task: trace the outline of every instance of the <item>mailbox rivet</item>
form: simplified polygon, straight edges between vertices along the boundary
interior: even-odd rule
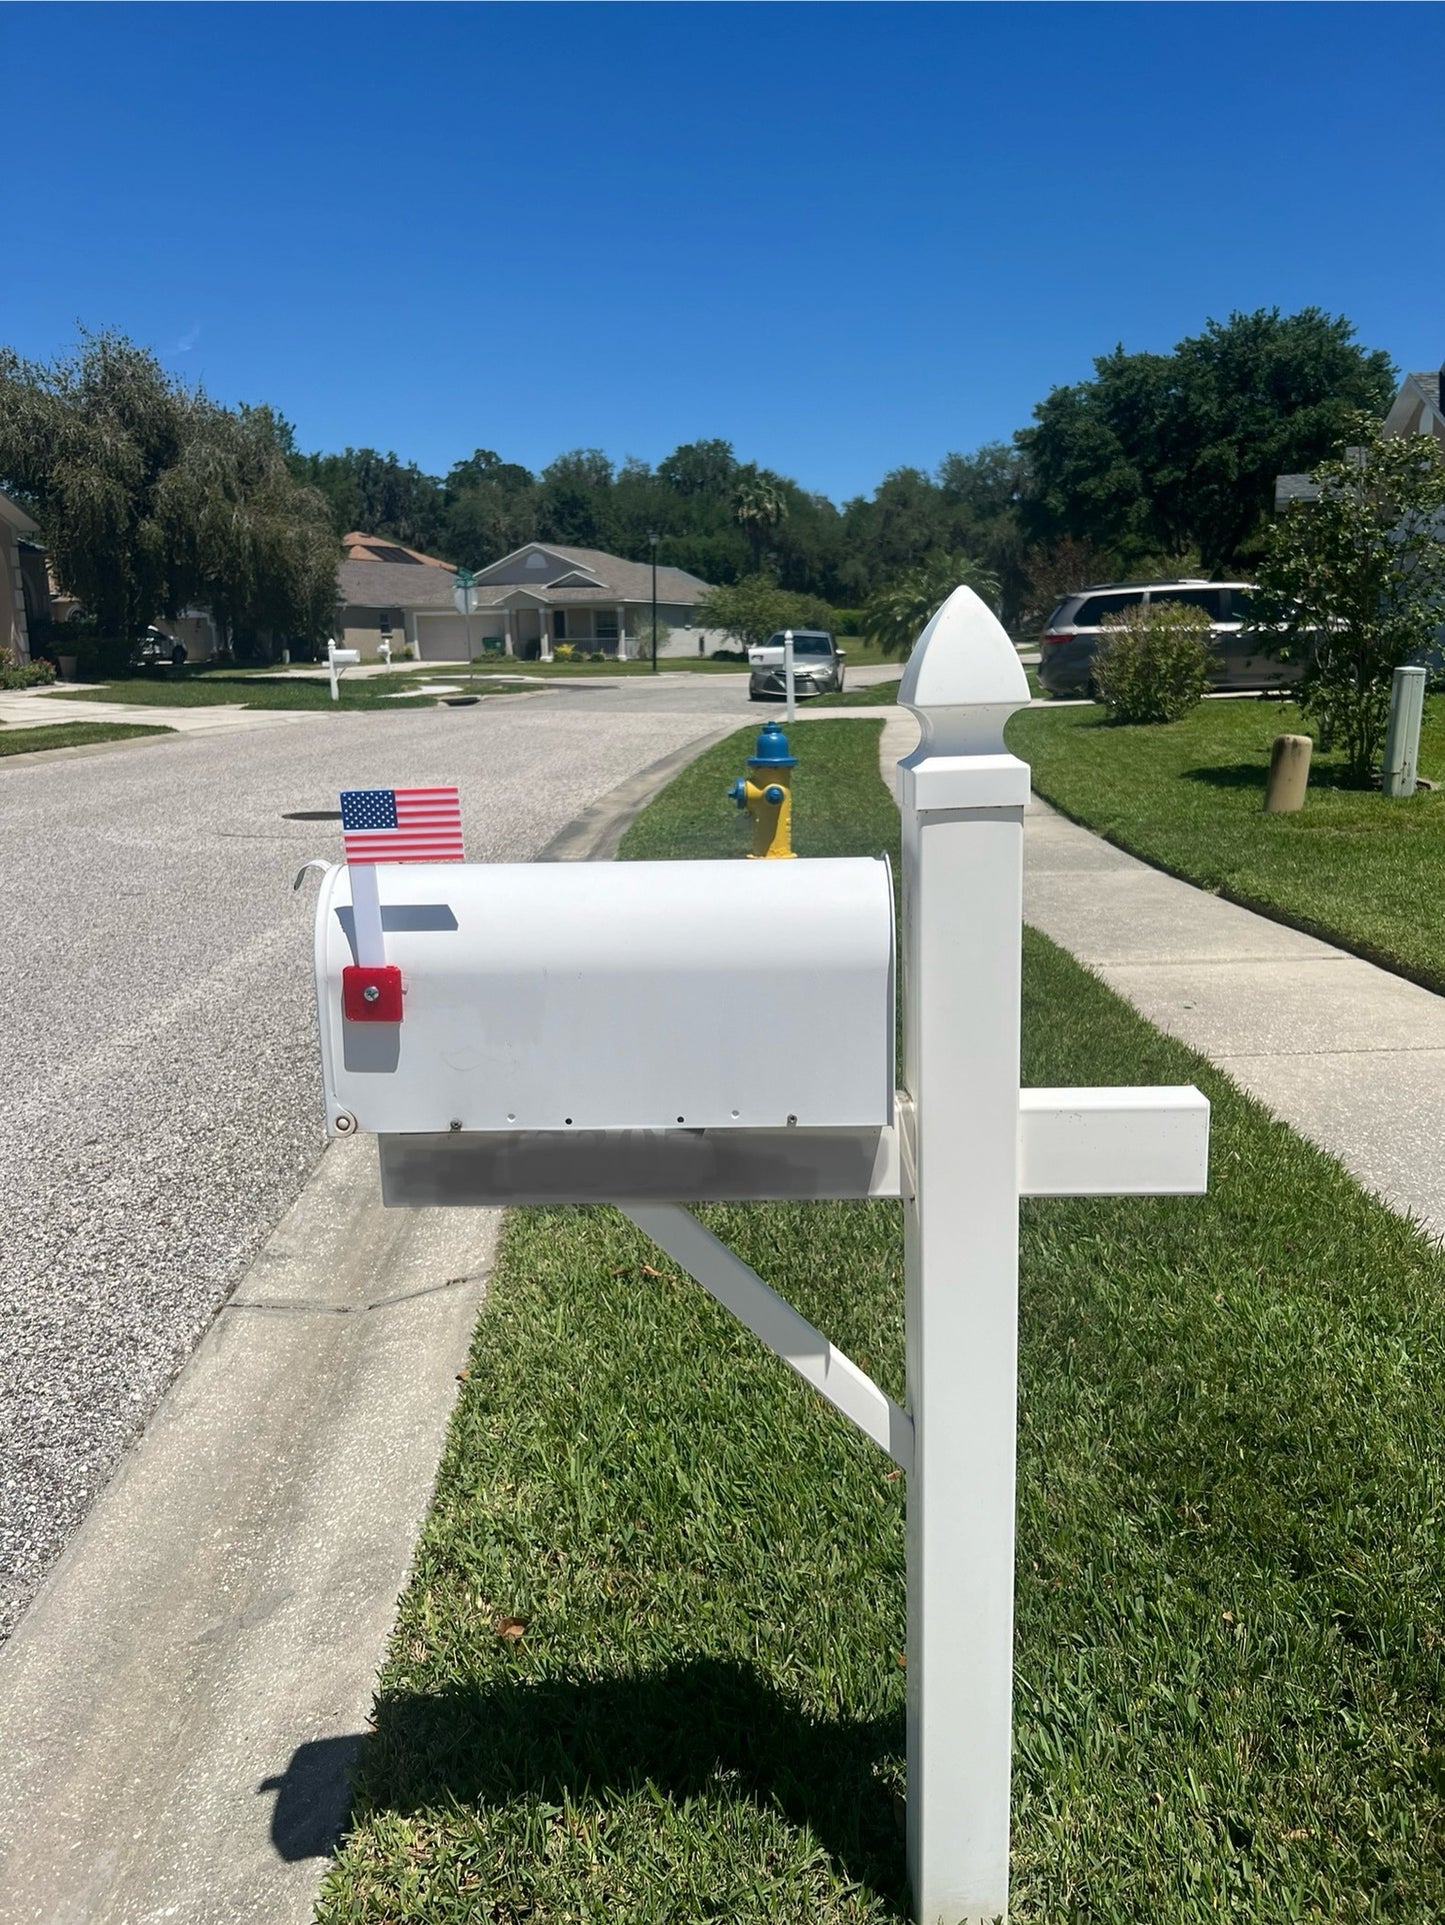
[[[462,1119],[452,1119],[449,1124],[450,1131],[454,1133],[462,1131],[463,1126]]]
[[[347,1134],[352,1132],[356,1127],[355,1119],[348,1113],[343,1111],[338,1113],[334,1120],[334,1128],[338,1134]]]
[[[380,988],[375,984],[367,984],[362,991],[363,1000],[369,1004],[375,1004],[380,998]]]

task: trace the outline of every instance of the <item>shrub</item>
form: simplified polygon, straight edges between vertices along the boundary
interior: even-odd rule
[[[0,689],[21,689],[54,683],[56,671],[54,664],[47,659],[37,658],[28,662],[21,662],[10,649],[0,646]]]
[[[564,641],[554,644],[552,651],[553,660],[563,662],[571,662],[578,659],[579,651],[575,645]]]
[[[649,611],[638,616],[630,640],[632,644],[628,651],[635,659],[650,659],[652,652],[652,619]],[[660,655],[664,650],[671,634],[670,626],[659,617],[657,624],[657,649]]]
[[[1207,688],[1214,659],[1210,643],[1210,622],[1205,610],[1163,600],[1125,610],[1104,625],[1093,667],[1093,684],[1098,697],[1116,722],[1150,723],[1176,721],[1199,703]]]
[[[84,681],[105,681],[124,677],[130,672],[135,645],[126,638],[105,637],[91,638],[77,637],[73,645],[77,660],[77,677]]]

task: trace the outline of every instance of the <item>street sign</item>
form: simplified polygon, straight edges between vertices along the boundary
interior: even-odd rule
[[[453,597],[457,612],[468,618],[476,612],[478,605],[478,598],[475,582],[476,578],[472,571],[465,569],[459,569],[454,580]]]

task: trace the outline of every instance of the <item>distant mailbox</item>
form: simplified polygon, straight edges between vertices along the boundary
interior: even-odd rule
[[[400,969],[405,992],[400,1022],[353,1021],[343,1009],[342,971],[355,960],[347,869],[328,875],[318,902],[316,957],[321,1039],[329,1124],[386,1135],[641,1130],[875,1129],[892,1123],[894,1088],[893,890],[886,860],[838,859],[800,863],[426,864],[381,870],[386,958]]]

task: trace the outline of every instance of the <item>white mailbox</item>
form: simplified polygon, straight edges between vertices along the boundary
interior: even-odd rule
[[[391,819],[358,808],[355,915],[346,868],[328,871],[317,910],[316,967],[329,1128],[377,1132],[384,1201],[400,1205],[610,1200],[885,1451],[908,1477],[908,1860],[916,1925],[985,1925],[1008,1912],[1019,1206],[1021,1195],[1190,1194],[1206,1188],[1209,1105],[1196,1089],[1020,1089],[1022,854],[1029,771],[1005,748],[1003,724],[1030,696],[1010,637],[973,592],[960,586],[928,624],[912,653],[898,699],[918,716],[923,739],[901,767],[906,1032],[901,1088],[894,1089],[893,889],[884,860],[368,866],[425,832],[461,840],[435,790],[381,792]],[[706,1198],[899,1197],[904,1217],[907,1402],[902,1408],[679,1203]]]
[[[346,1014],[342,972],[357,961],[347,868],[330,872],[318,897],[316,963],[328,1120],[332,1128],[396,1135],[555,1132],[857,1130],[891,1125],[894,1087],[893,890],[886,860],[842,859],[792,863],[416,864],[378,870],[386,961],[401,971],[400,1020]]]

